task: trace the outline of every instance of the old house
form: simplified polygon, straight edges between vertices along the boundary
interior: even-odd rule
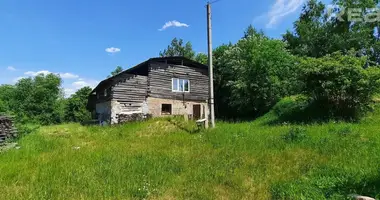
[[[97,87],[93,90],[89,97],[88,108],[92,110],[96,119],[114,124],[129,121],[148,116],[156,117],[172,115],[185,115],[190,118],[197,119],[203,118],[207,115],[208,85],[208,68],[207,66],[183,57],[163,57],[159,58],[152,58],[138,65],[100,82]]]

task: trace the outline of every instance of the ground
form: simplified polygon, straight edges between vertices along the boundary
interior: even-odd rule
[[[379,198],[380,190],[380,114],[375,112],[359,123],[332,122],[321,124],[297,125],[267,123],[271,114],[252,122],[231,123],[219,122],[214,130],[197,130],[193,122],[187,123],[177,119],[156,119],[146,122],[134,123],[113,127],[85,127],[78,124],[70,124],[42,127],[34,133],[23,137],[18,143],[20,149],[11,149],[0,154],[0,199],[344,199],[350,194],[357,193]]]

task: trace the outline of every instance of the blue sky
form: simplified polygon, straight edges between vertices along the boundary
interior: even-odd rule
[[[85,86],[94,86],[103,79],[118,65],[128,68],[137,64],[151,57],[156,57],[160,51],[166,47],[174,37],[182,38],[186,41],[191,41],[196,52],[207,52],[206,23],[206,0],[34,0],[0,0],[0,25],[1,29],[0,46],[0,84],[13,84],[18,78],[32,76],[38,73],[59,73],[64,81],[63,87],[68,95]],[[236,42],[242,35],[246,27],[252,23],[257,29],[263,29],[266,34],[277,39],[288,29],[292,29],[292,24],[297,18],[305,0],[221,0],[213,5],[213,39],[214,47],[223,43]]]

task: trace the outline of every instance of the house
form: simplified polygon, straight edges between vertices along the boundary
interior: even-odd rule
[[[159,58],[152,58],[138,65],[100,82],[94,90],[90,94],[87,107],[93,111],[95,118],[102,122],[107,122],[114,124],[144,118],[148,116],[157,117],[172,115],[184,115],[194,119],[206,118],[207,114],[207,105],[209,87],[208,80],[208,67],[204,65],[184,57],[161,57]]]

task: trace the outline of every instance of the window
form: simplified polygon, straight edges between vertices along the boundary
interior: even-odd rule
[[[174,78],[172,80],[172,91],[175,92],[190,92],[190,81],[186,79],[182,79]]]
[[[107,97],[107,89],[105,89],[104,92],[104,96]]]
[[[171,115],[172,113],[172,105],[170,104],[162,104],[161,109],[161,115]]]

